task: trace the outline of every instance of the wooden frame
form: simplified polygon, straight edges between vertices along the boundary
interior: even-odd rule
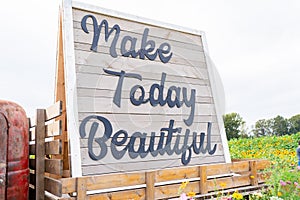
[[[84,10],[88,10],[92,12],[100,12],[105,15],[110,15],[136,22],[140,22],[144,24],[148,24],[159,27],[164,27],[173,30],[196,35],[200,35],[203,41],[205,58],[208,68],[208,74],[213,95],[217,93],[214,80],[212,80],[215,75],[212,64],[208,58],[208,55],[204,32],[164,23],[142,18],[93,6],[77,2],[73,2],[70,0],[64,0],[62,5],[60,22],[62,25],[60,29],[60,35],[58,55],[63,55],[58,57],[59,61],[57,66],[60,71],[64,71],[64,77],[62,79],[65,94],[66,110],[68,128],[68,132],[73,134],[67,134],[68,140],[73,142],[68,144],[68,148],[64,147],[62,148],[70,150],[70,175],[73,177],[80,177],[83,173],[81,166],[81,158],[80,145],[78,129],[79,126],[78,121],[79,116],[78,115],[76,82],[75,61],[74,41],[72,8]],[[231,163],[228,145],[224,128],[222,116],[218,102],[215,97],[213,99],[217,119],[217,123],[220,130],[222,148],[224,153],[224,159],[226,163]],[[60,98],[56,98],[56,100],[64,100]],[[56,87],[62,87],[61,84]]]
[[[56,104],[46,109],[37,109],[35,118],[30,119],[30,199],[114,199],[158,199],[175,198],[179,196],[178,191],[182,181],[189,181],[186,190],[195,192],[199,199],[214,196],[218,192],[232,192],[236,190],[248,192],[262,188],[268,175],[262,171],[271,164],[265,160],[244,160],[231,162],[230,156],[219,105],[216,98],[212,98],[216,106],[217,122],[221,130],[221,139],[224,149],[225,163],[219,164],[210,164],[154,170],[139,171],[88,176],[82,176],[78,131],[78,118],[76,96],[76,86],[75,57],[73,43],[72,7],[89,10],[95,12],[100,11],[104,14],[122,17],[130,20],[164,27],[205,37],[203,32],[141,18],[88,5],[64,0],[61,8],[59,24],[59,33],[57,53],[57,65],[55,95]],[[214,95],[216,95],[216,87],[213,78],[215,73],[211,62],[206,55],[206,62],[209,67],[208,74]],[[204,37],[204,53],[208,55],[206,43]]]
[[[46,141],[44,137],[49,138],[59,135],[61,131],[60,122],[49,123],[49,120],[54,117],[58,117],[61,113],[59,112],[49,113],[49,109],[37,109],[37,116],[39,119],[36,124],[32,123],[30,136],[31,140],[30,151],[31,157],[35,155],[34,159],[31,159],[30,190],[30,199],[55,199],[68,200],[97,199],[151,199],[165,199],[178,197],[178,189],[183,181],[189,181],[185,191],[194,191],[197,195],[197,199],[203,199],[211,197],[215,195],[219,192],[230,193],[236,190],[245,194],[250,191],[257,190],[265,186],[264,184],[269,174],[262,171],[270,166],[270,162],[266,160],[237,160],[231,163],[187,167],[166,169],[153,171],[130,173],[123,173],[103,175],[78,177],[74,178],[61,178],[63,174],[63,160],[51,159],[52,155],[62,154],[61,148],[61,141],[54,140]],[[50,107],[60,111],[61,102]],[[44,154],[37,151],[46,152]]]

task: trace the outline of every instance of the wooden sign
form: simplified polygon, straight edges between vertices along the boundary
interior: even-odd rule
[[[120,172],[144,171],[185,166],[230,162],[228,147],[221,114],[219,113],[216,96],[215,84],[207,57],[203,32],[197,31],[162,23],[88,5],[69,1],[64,1],[62,12],[62,39],[64,66],[66,93],[66,106],[68,137],[70,147],[71,171],[73,177]]]

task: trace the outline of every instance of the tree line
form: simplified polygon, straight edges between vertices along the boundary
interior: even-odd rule
[[[237,113],[233,112],[228,114],[223,115],[223,119],[226,133],[228,140],[235,138],[259,137],[264,136],[278,136],[296,134],[294,133],[300,132],[300,114],[295,115],[290,118],[285,118],[279,115],[273,118],[269,119],[261,119],[255,122],[255,126],[252,126],[250,130],[246,127],[246,123],[241,116]]]

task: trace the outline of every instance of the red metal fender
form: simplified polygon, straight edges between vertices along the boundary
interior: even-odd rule
[[[28,158],[29,154],[28,121],[25,112],[22,107],[12,102],[0,100],[0,199],[13,200],[28,200],[29,175]]]

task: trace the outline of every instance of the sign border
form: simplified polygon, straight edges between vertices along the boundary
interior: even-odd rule
[[[65,78],[66,96],[66,109],[67,119],[68,135],[70,155],[70,161],[71,177],[81,177],[82,175],[81,160],[80,145],[78,125],[78,115],[77,98],[76,82],[75,59],[73,23],[72,8],[75,8],[103,14],[133,21],[141,23],[174,30],[199,36],[202,40],[206,64],[207,66],[210,83],[216,112],[218,126],[219,126],[225,161],[226,164],[231,162],[228,144],[221,112],[220,111],[220,106],[216,98],[217,94],[215,81],[213,81],[214,73],[217,73],[209,59],[208,48],[205,33],[201,31],[171,24],[145,18],[119,12],[80,2],[69,0],[63,0],[60,12],[63,17],[62,23],[63,33],[63,46],[64,60]]]

